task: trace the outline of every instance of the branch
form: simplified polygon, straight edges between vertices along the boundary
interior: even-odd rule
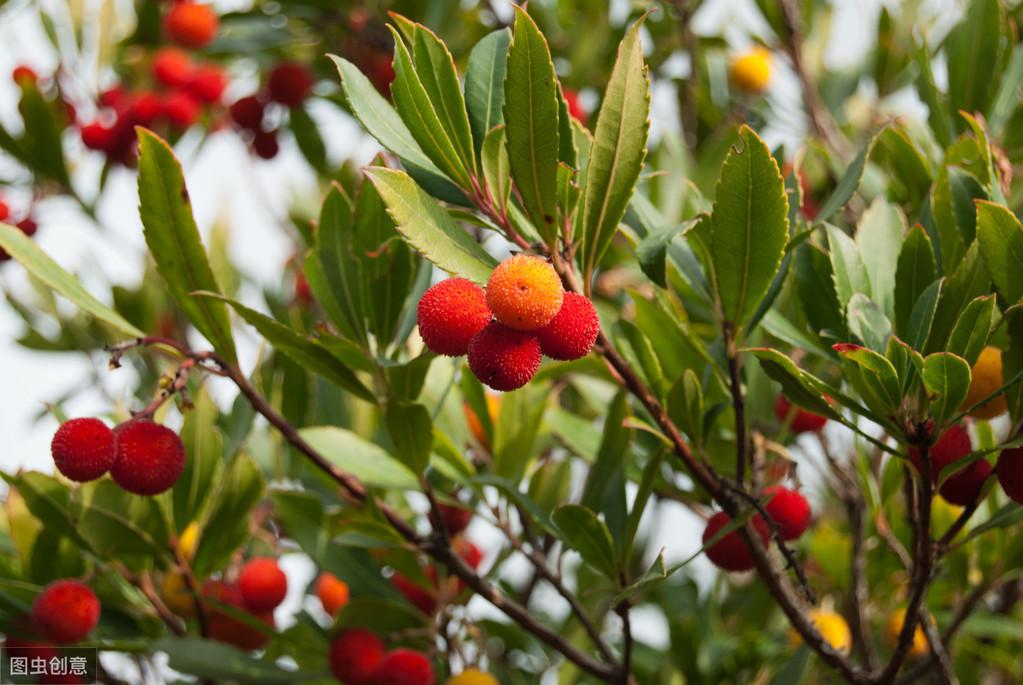
[[[744,396],[742,390],[740,359],[736,349],[735,330],[731,322],[725,321],[723,328],[729,374],[729,383],[735,420],[736,446],[736,479],[740,488],[744,487],[746,466],[749,459],[749,447],[747,433]]]

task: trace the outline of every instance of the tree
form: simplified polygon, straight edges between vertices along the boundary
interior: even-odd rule
[[[514,9],[507,18],[476,7],[446,45],[441,19],[425,6],[418,21],[391,12],[388,23],[354,7],[338,40],[319,5],[294,7],[295,33],[319,33],[341,86],[329,99],[349,112],[385,151],[363,169],[333,168],[307,106],[327,74],[274,51],[264,88],[226,108],[235,128],[262,158],[277,150],[276,131],[286,126],[322,182],[323,202],[315,219],[295,215],[294,282],[256,309],[239,301],[238,272],[195,223],[186,176],[169,140],[225,116],[220,92],[198,105],[217,68],[200,60],[233,61],[245,17],[218,17],[203,5],[140,6],[138,30],[123,46],[147,49],[164,92],[106,95],[116,122],[79,127],[82,142],[106,155],[106,169],[137,166],[139,208],[152,267],[140,288],[98,298],[36,245],[25,226],[0,225],[0,246],[27,269],[51,305],[14,301],[31,348],[102,355],[139,371],[137,396],[102,420],[63,416],[52,447],[58,474],[4,473],[8,489],[0,625],[11,648],[38,650],[65,643],[142,655],[167,652],[171,668],[209,682],[341,681],[359,683],[493,682],[528,682],[1005,682],[1017,681],[1023,485],[1020,390],[1023,373],[1023,227],[1016,216],[1020,57],[1014,38],[1018,12],[992,0],[974,0],[946,37],[927,36],[948,64],[947,87],[939,91],[924,26],[912,10],[879,13],[877,47],[855,78],[811,69],[808,40],[828,9],[815,3],[757,3],[773,32],[772,44],[730,59],[735,108],[722,112],[721,44],[692,34],[693,3],[654,6],[621,28],[593,26],[594,53],[571,59],[573,32],[557,28],[558,5]],[[77,193],[66,159],[65,84],[18,74],[24,130],[0,141],[39,192],[70,196],[89,214],[96,204]],[[799,151],[772,150],[756,129],[773,120],[764,92],[783,58],[801,83],[810,131]],[[681,48],[694,66],[680,88],[684,139],[650,137],[650,79]],[[670,564],[641,523],[671,501],[707,520],[697,554]],[[323,572],[307,590],[323,605],[278,631],[273,614],[288,586],[274,558],[297,549]],[[929,109],[926,123],[847,116],[858,83],[870,80],[881,97],[911,86]],[[639,607],[660,611],[669,626],[668,647],[644,643],[632,630]],[[254,329],[265,345],[254,369],[239,364],[235,334]],[[702,592],[688,563],[703,555],[723,571],[714,589]],[[570,85],[599,88],[599,104],[590,123]],[[799,474],[817,466],[822,485],[812,513]],[[469,537],[484,527],[500,534],[500,544],[482,551]],[[230,386],[234,403],[220,407],[206,388]],[[51,303],[54,292],[79,309],[71,316]],[[529,566],[526,579],[508,571],[512,558]],[[42,333],[47,317],[61,322],[57,338]],[[196,52],[168,52],[161,34]],[[559,608],[535,591],[551,588]]]

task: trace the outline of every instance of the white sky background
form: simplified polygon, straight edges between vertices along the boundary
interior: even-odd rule
[[[244,144],[231,133],[214,135],[197,155],[194,144],[178,146],[198,223],[204,232],[217,220],[229,221],[231,259],[246,273],[268,287],[281,287],[284,262],[291,256],[292,243],[279,226],[286,221],[287,209],[297,197],[313,207],[318,200],[315,181],[291,139],[282,139],[282,153],[271,163],[251,158]],[[15,345],[23,325],[4,303],[0,303],[0,458],[0,470],[33,469],[52,471],[48,445],[57,423],[51,418],[35,421],[45,404],[84,384],[92,371],[82,356],[35,353]],[[106,298],[109,282],[134,285],[141,276],[144,246],[137,210],[135,172],[121,169],[113,175],[98,213],[107,230],[99,231],[68,200],[50,200],[37,207],[40,230],[35,239],[58,263],[81,276],[90,290]],[[13,0],[0,13],[0,120],[9,128],[17,119],[17,92],[9,76],[14,66],[25,63],[44,75],[53,69],[53,55],[31,5]],[[857,62],[871,46],[882,0],[835,0],[831,35],[825,53],[829,66],[842,66]],[[714,0],[697,15],[696,30],[702,34],[721,34],[737,49],[750,45],[750,36],[766,30],[751,0]],[[780,119],[763,132],[772,144],[798,141],[804,125],[798,83],[787,67],[778,63],[769,97]],[[333,160],[349,156],[368,163],[377,148],[355,123],[330,105],[314,108]],[[685,559],[698,549],[699,521],[680,507],[666,507],[655,527],[655,538],[666,547],[669,560]],[[655,128],[677,128],[678,115],[672,83],[655,84],[652,117]],[[80,393],[65,407],[70,416],[100,414],[110,409],[109,398],[94,388]],[[90,197],[100,169],[98,155],[72,152],[69,158],[82,161],[75,175],[85,196]],[[26,291],[24,270],[12,263],[0,264],[0,290]],[[116,398],[131,380],[127,368],[112,374],[102,370],[106,360],[96,358],[107,391]],[[927,4],[942,23],[953,20],[963,4],[955,0],[937,0]],[[638,637],[658,643],[664,638],[662,623],[652,620],[637,621]],[[892,98],[891,108],[925,116],[914,96]],[[258,343],[250,334],[242,336],[243,368],[250,369]],[[229,97],[251,90],[252,75],[244,76],[229,91]],[[27,198],[0,190],[16,212]],[[243,299],[260,308],[259,291],[243,293]],[[709,562],[699,558],[698,574],[708,579]],[[291,559],[288,568],[302,575],[310,571]],[[628,11],[625,0],[612,2],[620,17]],[[289,605],[301,600],[293,581]],[[10,176],[10,167],[0,162],[0,177]],[[507,0],[494,3],[507,9]]]

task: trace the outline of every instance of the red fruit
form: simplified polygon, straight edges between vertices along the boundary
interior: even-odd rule
[[[781,422],[786,422],[791,412],[795,412],[790,424],[790,431],[796,434],[807,432],[818,432],[827,424],[828,418],[794,406],[784,395],[778,395],[774,407],[776,417]]]
[[[172,126],[183,130],[195,123],[200,113],[200,104],[192,95],[185,91],[177,90],[166,95],[162,104],[162,112]]]
[[[438,507],[446,529],[449,535],[453,536],[457,535],[466,529],[471,521],[473,514],[472,510],[459,506],[454,506],[441,503]]]
[[[707,557],[718,567],[728,571],[739,572],[751,570],[755,564],[752,554],[738,530],[734,530],[706,549]],[[709,520],[701,540],[705,546],[722,528],[730,523],[731,517],[725,512],[721,511],[714,514]],[[766,547],[768,543],[769,533],[767,525],[759,516],[755,516],[753,520],[754,527]]]
[[[458,537],[453,542],[453,546],[457,554],[474,570],[478,569],[485,555],[478,546],[463,537]]]
[[[232,119],[239,128],[255,131],[260,131],[264,115],[264,105],[256,96],[251,95],[239,99],[230,105],[229,112]]]
[[[1023,505],[1023,446],[1011,449],[1003,450],[997,463],[996,470],[999,483],[1007,497]]]
[[[385,97],[389,97],[391,86],[395,78],[395,73],[393,67],[393,58],[390,54],[380,53],[374,60],[368,75],[375,88]]]
[[[339,633],[331,642],[329,652],[330,668],[335,677],[345,685],[371,685],[377,671],[384,659],[386,649],[381,639],[370,631],[358,628],[352,628]]]
[[[319,599],[325,612],[334,617],[342,608],[348,604],[350,597],[349,585],[331,573],[323,571],[318,578],[315,587],[315,593]]]
[[[116,460],[111,469],[111,476],[118,485],[129,492],[141,495],[155,495],[170,489],[178,479],[184,467],[185,459],[184,445],[178,435],[170,429],[147,420],[140,419],[127,422],[115,428]]]
[[[27,217],[16,223],[16,226],[27,236],[32,238],[38,230],[38,225],[35,220],[30,217]]]
[[[29,67],[24,65],[18,65],[12,72],[12,78],[15,84],[20,86],[25,85],[37,85],[38,77],[35,71]]]
[[[449,278],[430,287],[423,295],[418,305],[417,318],[420,334],[427,348],[437,354],[448,356],[460,356],[466,354],[472,339],[490,323],[492,317],[482,288],[465,278]]]
[[[154,77],[161,83],[172,88],[178,88],[186,85],[194,77],[195,67],[190,56],[182,50],[171,47],[166,47],[157,51],[154,56],[152,65]]]
[[[303,272],[296,272],[294,279],[294,291],[295,301],[305,305],[311,304],[314,298],[307,278]]]
[[[165,33],[174,42],[189,48],[196,49],[202,48],[209,44],[215,37],[219,26],[219,20],[213,9],[209,6],[185,1],[175,4],[164,17],[163,25]]]
[[[97,418],[76,418],[63,423],[54,434],[51,444],[51,451],[57,470],[72,481],[87,482],[98,478],[107,473],[113,464],[116,456],[114,434],[108,426]]]
[[[0,199],[0,221],[6,221],[10,214],[10,209],[8,205]]]
[[[936,484],[942,471],[945,467],[970,453],[972,449],[971,439],[968,432],[964,426],[958,424],[949,428],[929,449],[930,475],[932,483]],[[991,469],[990,465],[984,460],[980,459],[948,478],[940,489],[940,495],[950,503],[964,506],[972,502],[979,492]],[[918,449],[910,446],[908,456],[918,471],[922,473],[922,465]]]
[[[259,613],[271,611],[281,604],[287,594],[287,577],[280,568],[276,560],[272,558],[257,558],[246,563],[241,572],[238,579],[238,586],[246,607],[254,613]]]
[[[408,649],[398,649],[389,653],[380,664],[374,679],[375,685],[435,685],[435,678],[432,665],[427,657],[420,652]]]
[[[213,639],[249,651],[260,649],[266,645],[269,640],[269,634],[227,613],[222,608],[206,603],[207,619],[209,636]],[[202,594],[205,597],[243,612],[253,615],[255,619],[264,623],[272,629],[275,625],[272,613],[253,614],[247,610],[240,591],[236,586],[222,581],[209,580],[205,583]]]
[[[98,97],[98,102],[102,107],[117,108],[123,103],[127,94],[122,85],[116,85],[101,92]]]
[[[211,104],[219,102],[227,84],[228,80],[223,70],[217,66],[211,65],[204,65],[196,68],[186,86],[188,92],[200,101]]]
[[[255,152],[260,158],[268,160],[275,158],[279,151],[279,145],[276,131],[257,131],[254,137],[252,145]]]
[[[126,98],[125,102],[126,106],[123,114],[119,119],[119,124],[132,130],[135,125],[149,127],[162,114],[163,108],[160,98],[154,93],[147,91],[143,91]]]
[[[579,359],[587,355],[595,342],[600,330],[600,322],[592,302],[584,296],[573,292],[566,292],[560,309],[549,324],[535,332],[540,344],[543,354],[553,359],[565,361]]]
[[[308,68],[303,65],[292,62],[282,62],[275,66],[268,75],[267,86],[271,100],[278,102],[289,107],[294,107],[302,103],[311,93],[314,80],[313,75]]]
[[[947,479],[940,488],[940,494],[949,503],[960,506],[966,506],[972,503],[980,492],[985,482],[991,473],[993,467],[984,459],[979,459]]]
[[[804,496],[798,491],[779,486],[771,486],[764,489],[764,494],[772,497],[766,506],[766,510],[777,526],[782,538],[786,540],[794,540],[800,537],[809,526],[812,517],[810,505]]]
[[[492,322],[473,338],[468,348],[468,360],[470,368],[480,381],[495,390],[510,391],[522,387],[532,379],[541,363],[541,353],[540,344],[534,334],[514,330],[496,322]]]
[[[391,583],[406,600],[411,604],[427,615],[432,615],[436,608],[437,601],[435,589],[428,589],[414,582],[402,574],[395,572],[391,577]]]
[[[99,600],[90,588],[77,580],[58,580],[47,586],[35,599],[32,610],[33,623],[47,639],[59,644],[75,643],[84,639],[97,625],[101,609]]]
[[[94,121],[80,126],[80,134],[82,141],[86,148],[98,151],[106,151],[110,149],[113,141],[113,130],[98,121]]]
[[[563,93],[568,109],[570,115],[585,125],[588,120],[588,112],[582,106],[579,100],[577,91],[570,89],[563,89]]]

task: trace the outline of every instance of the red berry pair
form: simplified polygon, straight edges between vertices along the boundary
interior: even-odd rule
[[[446,586],[442,588],[436,566],[430,565],[423,570],[429,584],[424,586],[397,572],[391,578],[391,582],[407,601],[424,613],[430,615],[436,612],[442,591],[450,599],[459,595],[467,588],[462,580],[454,577],[449,578]],[[482,563],[484,555],[480,548],[460,535],[452,540],[457,555],[468,565],[475,570]]]
[[[113,431],[97,418],[76,418],[63,423],[52,438],[51,451],[57,469],[66,477],[77,482],[86,482],[99,478],[109,471],[115,483],[127,491],[139,495],[154,495],[164,492],[173,486],[181,474],[185,461],[184,447],[179,437],[174,431],[146,419],[135,419],[122,424]]]
[[[789,541],[797,539],[806,531],[811,521],[811,510],[809,504],[803,495],[797,491],[780,486],[771,486],[764,489],[764,495],[771,497],[764,508],[783,539]],[[755,564],[752,552],[737,530],[733,530],[706,548],[707,557],[718,567],[731,572],[741,572],[751,570]],[[726,512],[721,511],[716,513],[709,519],[701,541],[706,545],[733,520]],[[764,546],[768,544],[770,533],[770,527],[759,514],[753,517],[753,525]]]
[[[992,469],[989,463],[984,459],[979,459],[950,477],[942,484],[939,491],[942,497],[951,504],[962,506],[970,505],[979,494]],[[968,432],[964,426],[957,424],[949,428],[929,449],[930,478],[933,484],[938,483],[942,469],[970,453],[972,449],[971,439]],[[923,472],[919,451],[912,446],[908,451],[909,457],[918,471]]]
[[[351,628],[340,633],[331,641],[329,657],[331,671],[343,685],[435,685],[436,680],[431,662],[423,653],[409,649],[397,649],[388,653],[382,640],[372,632],[359,628]]]

